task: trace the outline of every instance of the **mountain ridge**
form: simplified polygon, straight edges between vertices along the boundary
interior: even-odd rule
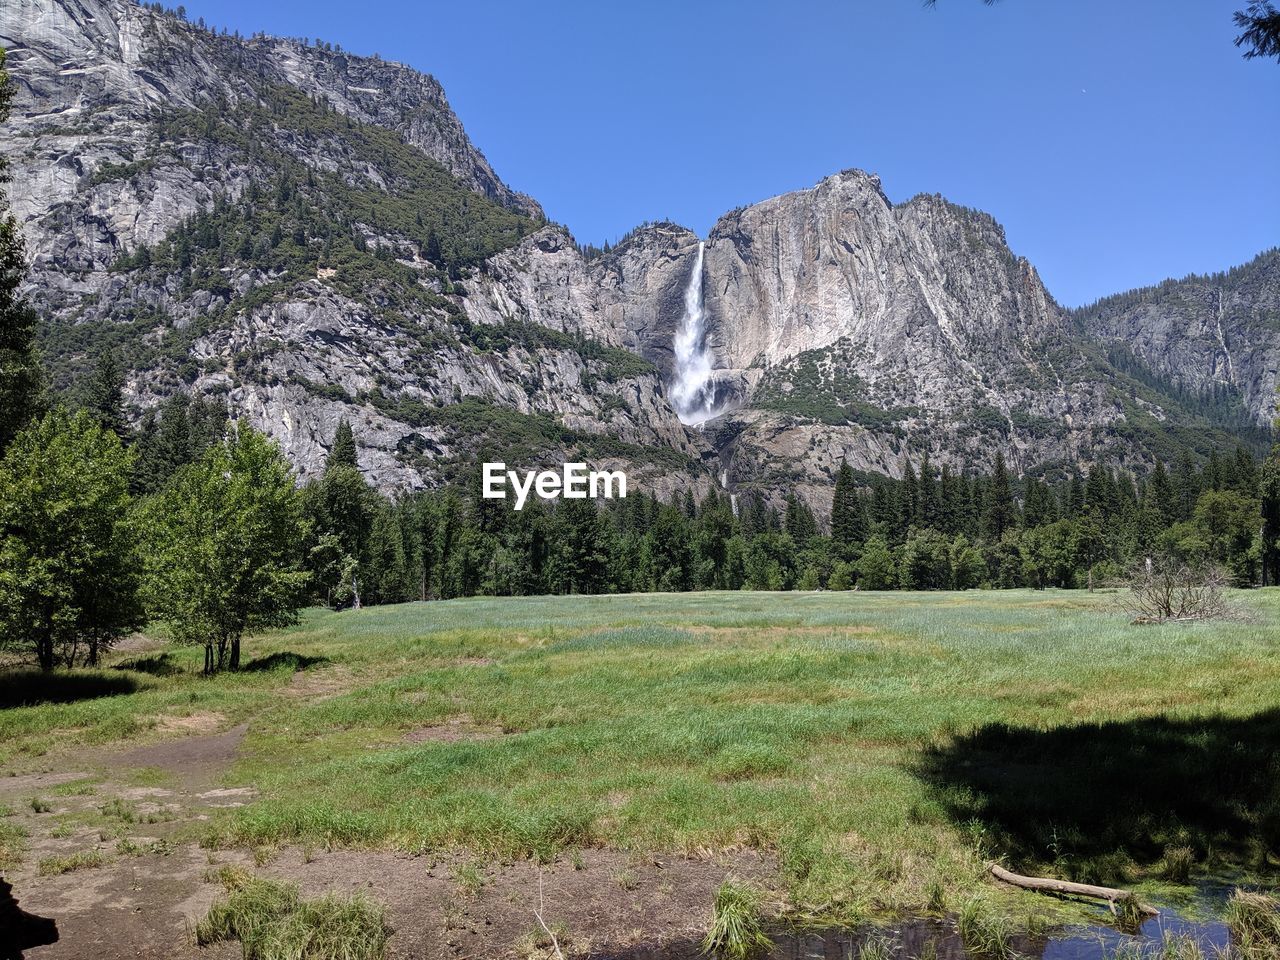
[[[14,205],[32,251],[31,296],[46,318],[45,346],[60,387],[71,387],[102,348],[122,350],[129,373],[126,392],[135,417],[178,389],[216,397],[280,442],[304,478],[320,470],[338,420],[352,420],[362,440],[361,468],[386,491],[443,483],[504,438],[534,462],[592,453],[662,495],[754,486],[775,500],[794,489],[824,512],[838,464],[897,475],[906,456],[982,468],[1001,450],[1017,470],[1064,474],[1097,460],[1133,467],[1257,438],[1231,420],[1237,393],[1256,429],[1274,372],[1274,262],[1231,302],[1232,377],[1219,377],[1202,350],[1178,352],[1160,318],[1111,308],[1086,315],[1058,306],[1027,259],[1014,255],[996,218],[926,193],[893,205],[875,175],[853,168],[722,215],[705,239],[669,221],[639,226],[608,252],[581,247],[533,201],[505,186],[468,138],[436,80],[402,65],[298,41],[223,36],[124,0],[20,0],[0,21],[18,91],[15,119],[0,135],[0,147],[15,158]],[[703,288],[722,416],[699,430],[681,425],[666,397],[698,244],[705,245]],[[1219,385],[1213,418],[1178,383]],[[1134,328],[1135,358],[1118,364],[1110,346]]]

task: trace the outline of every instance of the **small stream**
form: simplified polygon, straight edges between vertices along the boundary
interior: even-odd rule
[[[1018,954],[1029,960],[1108,960],[1122,947],[1140,946],[1152,956],[1167,936],[1191,937],[1198,941],[1206,957],[1214,957],[1231,943],[1227,927],[1219,918],[1231,886],[1207,884],[1176,905],[1157,902],[1162,915],[1147,920],[1136,934],[1124,934],[1108,921],[1111,915],[1100,907],[1096,924],[1064,927],[1046,939],[1019,938],[1013,943]],[[766,960],[858,960],[863,946],[869,940],[882,940],[895,960],[934,958],[938,960],[971,960],[953,922],[922,918],[888,926],[854,929],[816,929],[785,927],[769,931],[775,945]],[[705,957],[697,940],[637,947],[617,952],[604,951],[593,954],[591,960],[692,960]]]

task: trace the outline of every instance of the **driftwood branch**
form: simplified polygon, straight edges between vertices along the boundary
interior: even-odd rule
[[[543,889],[543,880],[541,867],[539,867],[538,878],[539,908],[533,912],[539,924],[550,940],[551,946],[556,960],[565,960],[555,933],[551,929],[544,920],[543,913],[545,909],[545,903]]]
[[[989,863],[989,869],[992,875],[1003,882],[1025,889],[1040,892],[1066,894],[1105,900],[1114,908],[1119,902],[1130,900],[1142,914],[1149,916],[1159,916],[1159,911],[1150,905],[1138,901],[1133,893],[1121,889],[1105,887],[1047,878],[1030,877],[1014,873],[995,863]]]

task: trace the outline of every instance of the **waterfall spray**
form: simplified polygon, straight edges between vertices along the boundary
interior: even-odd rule
[[[698,425],[713,417],[719,412],[714,406],[713,357],[707,345],[704,321],[703,280],[704,245],[700,240],[694,267],[685,292],[685,312],[681,327],[674,337],[675,375],[670,387],[670,397],[673,408],[682,422],[689,425]]]

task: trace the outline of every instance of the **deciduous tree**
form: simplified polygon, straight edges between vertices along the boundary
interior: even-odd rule
[[[96,663],[100,652],[142,624],[143,612],[138,599],[138,559],[128,486],[133,459],[114,434],[102,430],[86,411],[70,416],[56,409],[18,435],[0,463],[0,638],[33,654],[41,669],[48,670],[59,664]]]
[[[306,531],[300,495],[280,450],[262,435],[242,425],[195,463],[181,469],[146,509],[146,599],[152,617],[169,621],[176,639],[205,647],[205,673],[239,668],[241,639],[245,633],[292,623],[304,599],[308,575],[302,567],[302,549]]]

